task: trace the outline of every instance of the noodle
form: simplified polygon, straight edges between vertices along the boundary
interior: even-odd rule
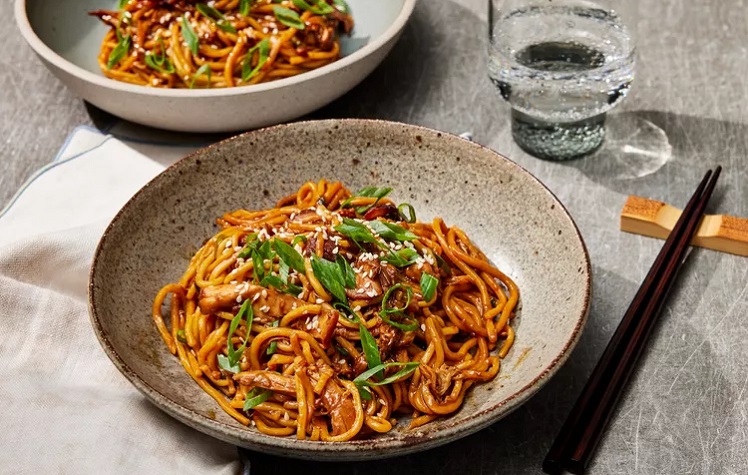
[[[168,88],[219,88],[249,85],[297,75],[332,63],[340,57],[339,31],[350,33],[353,27],[353,19],[344,0],[285,0],[278,2],[271,0],[219,0],[203,3],[190,0],[123,0],[119,11],[98,10],[90,12],[110,27],[103,39],[98,59],[99,66],[107,77],[132,84]]]
[[[194,380],[240,423],[253,425],[264,434],[325,441],[345,441],[390,431],[397,422],[394,414],[411,413],[410,428],[419,427],[458,410],[471,386],[494,379],[516,336],[510,324],[520,295],[515,283],[491,263],[458,227],[448,227],[440,217],[429,223],[417,222],[411,206],[408,217],[387,196],[389,188],[365,188],[354,195],[338,182],[308,182],[293,195],[281,199],[275,208],[256,211],[236,210],[216,220],[221,229],[196,252],[180,281],[163,286],[153,302],[153,321],[167,346]]]

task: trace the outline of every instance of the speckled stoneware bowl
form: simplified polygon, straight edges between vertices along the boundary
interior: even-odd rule
[[[138,192],[112,221],[98,246],[90,278],[90,308],[93,327],[105,351],[124,375],[157,406],[186,424],[225,441],[261,451],[300,458],[342,460],[381,458],[430,448],[467,435],[498,421],[532,396],[563,365],[579,337],[587,315],[590,296],[590,266],[585,245],[572,219],[550,191],[521,167],[486,148],[455,136],[404,124],[362,120],[330,120],[278,126],[241,135],[195,153],[173,165]],[[370,184],[394,187],[393,199],[412,202],[423,221],[441,215],[449,225],[459,225],[495,264],[514,279],[521,290],[521,310],[515,322],[516,341],[495,381],[472,388],[461,409],[456,414],[411,431],[404,420],[394,430],[371,439],[340,443],[314,442],[268,436],[237,423],[191,380],[177,359],[168,352],[150,318],[151,301],[162,284],[178,280],[198,246],[215,233],[214,220],[225,212],[242,207],[252,209],[271,207],[278,198],[293,192],[306,181],[324,178],[341,181],[353,190]]]
[[[101,21],[88,15],[88,11],[100,9],[116,9],[118,0],[15,0],[15,17],[20,32],[48,69],[78,96],[106,111],[130,121],[164,129],[192,132],[223,132],[244,130],[280,123],[299,117],[323,106],[344,94],[361,81],[379,65],[396,43],[413,11],[416,0],[347,0],[356,23],[352,34],[341,38],[341,59],[319,69],[292,77],[252,86],[217,89],[162,89],[129,84],[107,78],[101,73],[97,60],[101,42],[107,30]]]

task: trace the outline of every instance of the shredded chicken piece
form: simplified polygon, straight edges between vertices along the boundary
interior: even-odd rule
[[[349,391],[343,387],[338,381],[337,377],[333,376],[327,381],[320,394],[320,399],[325,409],[330,417],[333,429],[333,435],[338,435],[347,431],[354,425],[356,415],[353,398]],[[315,385],[319,378],[319,373],[311,366],[308,374],[313,385]],[[316,366],[321,369],[329,366],[318,360]]]
[[[240,372],[234,376],[234,380],[239,382],[240,384],[252,387],[257,387],[292,396],[296,395],[295,383],[293,378],[282,374],[271,371],[259,370],[249,370],[251,371]]]

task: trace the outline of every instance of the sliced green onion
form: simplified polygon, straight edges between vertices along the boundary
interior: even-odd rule
[[[293,10],[279,6],[275,6],[274,9],[274,13],[277,20],[290,28],[294,28],[300,30],[304,30],[305,26],[298,13]]]
[[[359,325],[360,340],[369,369],[370,368],[380,366],[382,363],[378,346],[376,341],[372,335],[364,325],[362,322]]]
[[[384,239],[395,241],[410,241],[418,239],[417,236],[408,230],[396,224],[378,220],[366,221],[366,224],[377,234]]]
[[[283,292],[296,296],[302,292],[303,288],[296,285],[284,282],[281,277],[272,275],[267,275],[260,281],[260,285],[265,287],[269,287],[271,286]]]
[[[240,9],[240,14],[244,16],[248,16],[250,12],[251,2],[253,0],[240,0],[239,11]]]
[[[130,49],[131,39],[130,35],[122,38],[117,28],[117,34],[120,39],[117,44],[112,50],[108,58],[107,65],[107,69],[112,69],[116,65],[126,56]]]
[[[288,283],[288,281],[290,269],[288,265],[285,261],[281,260],[280,259],[279,266],[279,275],[282,282],[286,284]]]
[[[208,88],[210,88],[211,82],[211,78],[212,72],[209,64],[207,63],[201,66],[194,74],[189,86],[190,89],[193,89],[195,82],[197,78],[203,75],[207,75],[208,84]]]
[[[245,247],[240,252],[237,257],[244,259],[250,257],[252,250],[257,248],[258,238],[258,233],[251,233],[246,236],[245,241]]]
[[[437,278],[426,272],[422,272],[420,282],[421,291],[424,301],[428,302],[432,300],[435,294],[439,281]]]
[[[319,257],[312,254],[311,262],[312,268],[315,276],[326,289],[337,299],[342,302],[347,304],[348,300],[345,291],[344,277],[338,264]]]
[[[197,3],[196,8],[201,14],[210,19],[221,29],[224,31],[236,34],[237,30],[230,24],[224,15],[220,11],[213,7],[203,3]]]
[[[381,386],[393,383],[398,381],[402,378],[414,372],[419,366],[421,362],[415,361],[411,362],[395,362],[385,363],[370,369],[362,373],[352,381],[358,386]],[[403,367],[400,371],[380,381],[376,382],[369,381],[369,379],[380,371],[387,369],[391,367]]]
[[[290,267],[300,273],[305,273],[304,259],[293,246],[279,239],[273,239],[273,248],[278,255],[280,259]]]
[[[249,50],[246,55],[242,67],[242,81],[246,82],[257,74],[267,61],[269,57],[270,47],[270,43],[268,38],[265,38]],[[252,68],[251,63],[253,54],[256,49],[258,52],[258,61],[256,66]]]
[[[402,203],[397,208],[399,213],[404,220],[409,223],[414,223],[417,221],[415,209],[411,204],[407,203]]]
[[[240,370],[239,365],[239,361],[246,347],[251,330],[254,314],[252,305],[250,300],[246,300],[242,305],[236,315],[232,320],[230,324],[227,340],[227,356],[223,355],[218,355],[218,363],[220,368],[231,373],[238,373]],[[244,340],[238,349],[234,349],[232,342],[232,337],[245,315],[246,315],[246,334]]]
[[[339,311],[340,314],[349,321],[356,324],[360,322],[360,320],[358,316],[349,306],[345,304],[340,302],[333,303],[334,308]],[[345,309],[345,312],[341,311]]]
[[[399,268],[406,267],[416,262],[420,256],[414,249],[408,248],[407,247],[400,250],[393,252],[391,251],[389,254],[382,257],[380,259],[389,263]]]
[[[292,241],[291,244],[291,246],[295,246],[300,243],[302,242],[305,243],[309,240],[308,239],[305,235],[296,235]]]
[[[118,7],[120,10],[124,8],[128,4],[130,0],[119,0],[119,4]]]
[[[187,19],[186,16],[182,16],[181,33],[184,39],[193,55],[197,55],[199,51],[199,41],[197,35]]]
[[[343,276],[343,281],[346,288],[354,288],[356,285],[356,278],[355,273],[352,268],[349,262],[341,255],[337,255],[336,262],[340,268],[341,272]]]
[[[349,218],[344,218],[342,223],[334,227],[335,230],[341,234],[351,239],[360,246],[362,242],[371,243],[382,245],[377,239],[370,229],[364,224]]]
[[[146,64],[153,69],[154,69],[165,74],[170,74],[175,72],[175,69],[170,60],[168,59],[165,46],[163,42],[163,38],[159,37],[159,42],[161,49],[160,54],[146,54],[145,59]]]
[[[272,355],[276,352],[277,346],[277,341],[273,340],[268,347],[266,351],[267,356],[268,355]],[[270,326],[276,328],[278,327],[280,323],[280,319],[273,321]]]
[[[303,0],[293,0],[293,4],[298,8],[304,10],[308,10],[315,14],[322,15],[326,15],[333,12],[335,10],[324,0],[317,0],[315,5],[311,5]]]
[[[349,14],[350,12],[350,8],[345,0],[333,0],[334,5],[337,10],[344,14]]]
[[[391,287],[386,291],[382,300],[382,304],[380,314],[380,318],[386,323],[394,327],[404,331],[414,331],[418,329],[418,322],[414,320],[412,323],[402,323],[394,321],[389,318],[390,315],[396,315],[406,319],[412,318],[405,314],[406,311],[410,304],[413,292],[411,288],[399,283]],[[407,297],[405,305],[401,308],[393,307],[387,307],[387,303],[392,293],[399,289],[405,289]]]
[[[251,256],[253,263],[253,275],[257,283],[260,283],[264,279],[265,273],[264,264],[264,260],[260,254],[256,249],[251,252]]]
[[[183,329],[181,329],[176,332],[176,334],[177,340],[181,342],[186,344],[187,343],[185,330]]]
[[[272,391],[265,389],[257,388],[253,388],[247,395],[243,407],[243,411],[248,411],[252,409],[258,405],[264,402],[272,395]]]
[[[359,197],[375,197],[376,199],[373,204],[357,207],[355,211],[359,214],[363,214],[378,203],[383,198],[390,194],[392,192],[392,188],[370,186],[361,189],[353,196],[345,200],[341,203],[341,207],[345,207],[350,206],[350,203],[355,199]]]

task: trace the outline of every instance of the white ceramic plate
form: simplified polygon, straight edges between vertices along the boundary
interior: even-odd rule
[[[416,0],[347,0],[354,16],[355,26],[351,37],[343,37],[341,46],[343,58],[319,69],[293,77],[252,86],[209,90],[172,90],[133,85],[106,78],[99,69],[97,57],[106,28],[98,19],[87,15],[88,11],[105,8],[116,8],[114,0],[15,0],[16,21],[25,39],[53,74],[81,98],[110,113],[131,121],[164,129],[193,132],[223,132],[249,129],[288,121],[318,109],[344,94],[365,78],[384,58],[394,46],[414,8]]]

